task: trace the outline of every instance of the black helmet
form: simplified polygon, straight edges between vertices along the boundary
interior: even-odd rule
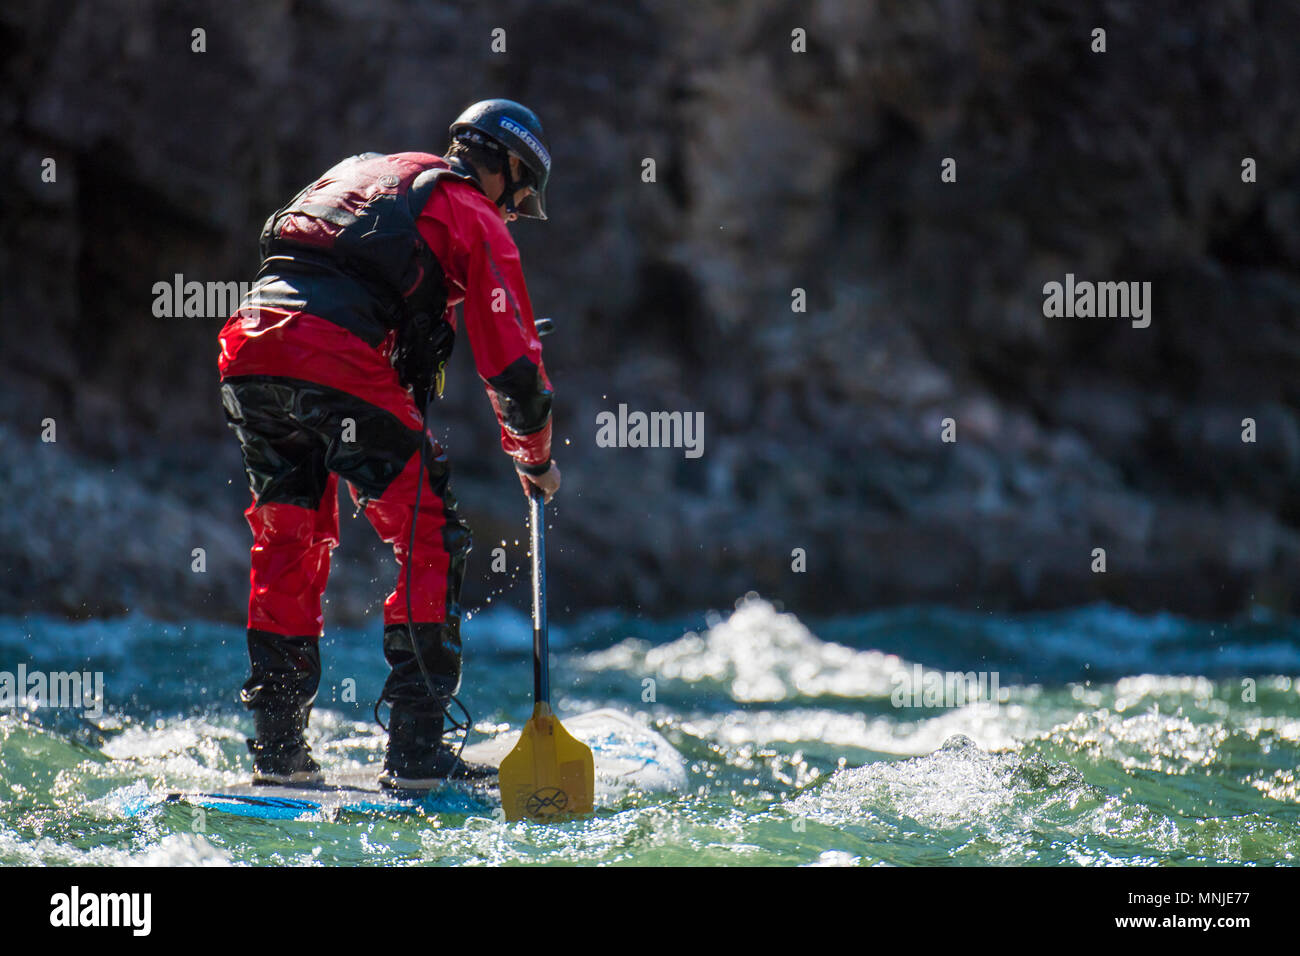
[[[523,216],[545,220],[544,198],[551,162],[540,120],[530,109],[512,100],[498,98],[480,101],[468,107],[450,126],[452,141],[461,140],[482,144],[481,138],[516,155],[530,172],[534,192],[528,196],[517,210],[513,207],[513,194],[522,184],[513,183],[508,161],[505,168],[506,188],[498,204]]]

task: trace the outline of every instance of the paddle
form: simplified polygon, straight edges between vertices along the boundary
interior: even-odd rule
[[[530,520],[532,563],[532,596],[534,639],[534,711],[515,747],[501,762],[499,774],[501,797],[506,820],[513,821],[525,818],[542,820],[587,814],[593,810],[594,786],[594,763],[591,749],[570,735],[551,712],[546,608],[544,498],[540,489],[534,488],[530,500]]]

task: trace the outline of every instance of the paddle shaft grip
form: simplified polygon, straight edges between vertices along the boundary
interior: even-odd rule
[[[530,496],[530,524],[532,567],[532,597],[534,669],[534,691],[535,703],[550,704],[549,663],[546,600],[544,493],[535,487]]]

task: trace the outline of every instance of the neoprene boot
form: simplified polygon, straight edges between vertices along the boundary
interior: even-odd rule
[[[448,624],[418,623],[414,625],[415,641],[424,664],[422,672],[407,624],[390,625],[384,631],[384,654],[392,669],[380,698],[390,704],[389,738],[380,784],[391,789],[428,789],[450,779],[478,779],[495,775],[494,768],[465,762],[457,756],[457,748],[443,740],[446,710],[459,687],[461,672],[461,650],[458,622]]]
[[[253,783],[258,784],[303,784],[324,782],[324,774],[312,757],[304,736],[321,677],[318,637],[291,637],[250,629],[248,633],[248,644],[252,674],[241,691],[241,699],[253,713],[256,736],[246,741],[254,760]]]

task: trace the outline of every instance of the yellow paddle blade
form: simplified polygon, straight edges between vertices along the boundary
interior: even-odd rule
[[[544,820],[584,815],[592,812],[594,796],[594,762],[591,749],[568,733],[545,704],[537,704],[515,747],[500,763],[499,777],[503,808],[508,821],[521,819]]]

